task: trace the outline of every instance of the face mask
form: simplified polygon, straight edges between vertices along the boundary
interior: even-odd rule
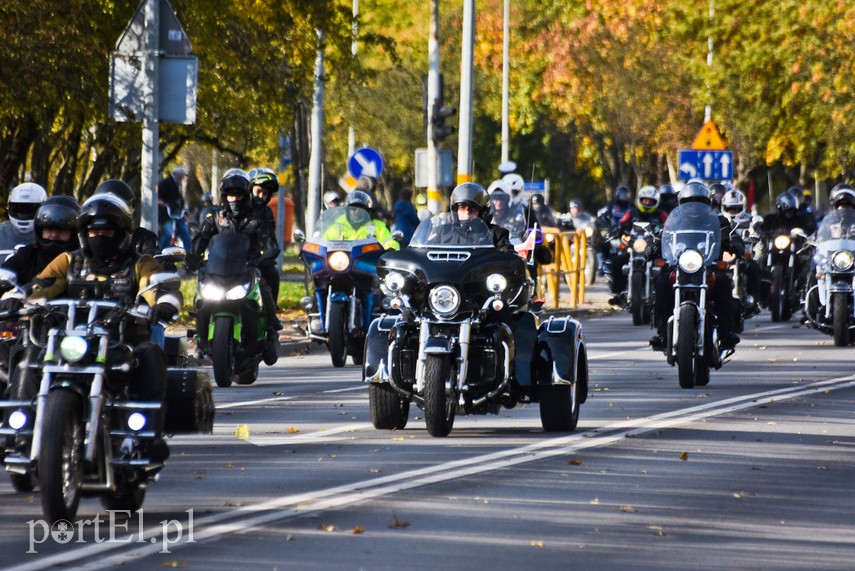
[[[236,216],[240,216],[244,211],[244,207],[247,201],[244,199],[232,202],[231,201],[227,202],[228,207],[232,214]]]
[[[118,239],[115,237],[95,236],[88,238],[89,251],[91,251],[93,259],[104,262],[110,261],[118,255]]]

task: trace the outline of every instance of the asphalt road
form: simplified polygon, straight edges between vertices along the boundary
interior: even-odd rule
[[[855,562],[855,529],[852,525],[855,437],[855,353],[852,348],[835,348],[831,339],[793,323],[771,324],[767,312],[750,321],[734,359],[713,375],[708,387],[680,390],[675,371],[645,345],[651,330],[631,325],[628,313],[583,319],[590,356],[591,391],[576,432],[567,435],[542,432],[537,405],[502,411],[498,416],[459,417],[449,438],[432,438],[426,433],[421,412],[413,406],[407,428],[400,431],[377,431],[371,426],[366,392],[356,366],[333,370],[324,351],[282,359],[252,386],[214,390],[218,407],[215,435],[172,438],[172,456],[159,481],[150,485],[141,517],[117,518],[112,527],[103,511],[98,531],[93,522],[101,507],[96,500],[84,499],[68,543],[57,542],[40,524],[39,496],[14,493],[7,479],[0,475],[0,565],[30,570],[51,567],[150,569],[443,569],[615,569],[843,569]]]

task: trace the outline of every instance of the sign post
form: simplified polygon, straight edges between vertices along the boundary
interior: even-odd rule
[[[732,151],[727,150],[726,144],[718,128],[713,121],[709,120],[703,126],[694,140],[690,149],[679,150],[679,178],[683,180],[694,178],[700,178],[706,180],[725,180],[733,178],[733,169],[734,163]]]

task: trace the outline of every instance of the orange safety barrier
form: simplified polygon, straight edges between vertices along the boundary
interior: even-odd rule
[[[564,232],[557,228],[543,227],[545,242],[553,253],[554,258],[552,264],[543,264],[538,267],[538,284],[539,290],[545,284],[547,292],[547,300],[551,302],[551,307],[555,309],[559,308],[560,284],[562,276],[566,282],[570,292],[569,307],[574,309],[581,303],[585,303],[585,280],[584,271],[587,259],[587,236],[583,230],[572,232]]]

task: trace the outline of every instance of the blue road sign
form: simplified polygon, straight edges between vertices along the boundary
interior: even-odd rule
[[[528,181],[524,183],[523,191],[541,192],[539,193],[545,192],[546,188],[546,181]]]
[[[383,170],[383,159],[377,150],[369,147],[364,147],[357,150],[349,157],[347,166],[350,173],[356,179],[363,175],[374,177],[379,177]]]
[[[692,178],[700,178],[706,180],[724,180],[733,178],[733,151],[709,150],[679,150],[679,179],[686,180]]]

